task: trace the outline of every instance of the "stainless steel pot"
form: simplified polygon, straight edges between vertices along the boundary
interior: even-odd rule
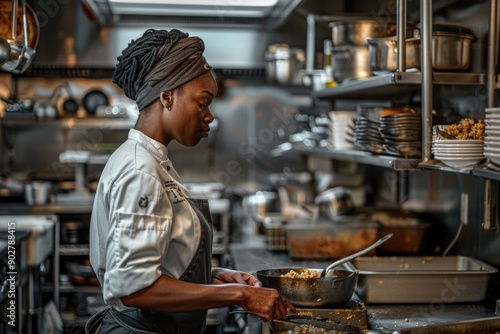
[[[89,236],[88,225],[81,221],[68,221],[61,223],[60,229],[61,241],[68,244],[87,244],[89,241]]]
[[[277,290],[288,302],[295,306],[315,307],[327,305],[344,304],[350,300],[355,290],[357,281],[357,273],[343,270],[332,270],[327,273],[327,277],[319,278],[298,278],[280,277],[290,272],[290,270],[300,271],[300,268],[282,268],[278,269],[261,270],[256,272],[257,277],[262,283],[264,287],[273,288]],[[321,273],[322,269],[307,269],[310,271]]]
[[[366,41],[368,45],[369,57],[369,62],[371,71],[376,74],[382,73],[393,72],[397,71],[397,58],[398,50],[396,37],[389,37],[385,38],[367,38]],[[406,68],[420,68],[421,61],[420,42],[420,38],[410,38],[405,41]]]
[[[332,46],[366,46],[366,38],[371,37],[386,37],[395,35],[396,31],[396,24],[389,22],[383,22],[376,20],[352,20],[348,21],[341,21],[331,22],[329,25],[332,30]]]
[[[441,71],[459,71],[466,70],[469,68],[471,60],[471,43],[477,40],[469,29],[460,26],[439,24],[433,26],[432,51],[432,66],[434,70]]]
[[[281,207],[279,198],[278,193],[270,191],[258,191],[253,194],[244,197],[242,201],[243,209],[246,214],[253,215],[255,214],[263,216],[269,212],[280,212]]]
[[[269,83],[292,84],[300,85],[302,82],[303,68],[305,64],[305,54],[303,50],[295,48],[291,48],[287,45],[270,45],[265,55],[265,60],[266,78]]]
[[[332,52],[333,58],[333,72],[334,80],[338,83],[351,79],[357,79],[366,78],[372,76],[373,74],[370,68],[368,46],[351,47],[345,47],[333,48]]]
[[[312,87],[313,91],[317,91],[326,88],[326,86],[328,79],[328,75],[326,71],[322,69],[318,69],[314,70],[304,71],[302,76],[304,85]]]
[[[32,206],[37,205],[43,205],[49,203],[53,188],[52,182],[48,181],[36,181],[29,183],[25,184],[24,189],[25,199],[28,205]]]
[[[317,196],[314,201],[318,207],[319,217],[328,220],[335,220],[338,216],[343,215],[352,211],[354,207],[351,192],[349,188],[343,187],[337,187],[330,189],[323,192]]]
[[[282,206],[286,203],[297,204],[299,205],[304,204],[312,203],[314,199],[315,195],[313,180],[312,174],[305,172],[294,173],[288,172],[286,173],[277,173],[271,174],[270,179],[274,184],[278,191],[280,202]]]

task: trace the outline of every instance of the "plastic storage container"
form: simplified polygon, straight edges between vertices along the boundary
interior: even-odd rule
[[[264,216],[253,215],[253,219],[263,226],[264,231],[266,238],[268,249],[272,251],[287,251],[287,245],[286,226],[292,224],[309,224],[313,221],[311,219],[304,217],[288,217],[280,213],[272,214],[274,213],[269,213]]]
[[[353,254],[367,247],[377,241],[379,234],[379,224],[373,222],[359,220],[361,221],[350,221],[332,224],[325,223],[317,224],[295,224],[286,226],[287,244],[289,256],[296,259],[326,260],[337,259]],[[365,256],[373,255],[376,249],[369,253]]]
[[[380,233],[382,236],[393,232],[393,237],[382,245],[378,247],[378,252],[393,255],[414,255],[419,253],[424,250],[426,236],[431,224],[421,219],[415,214],[408,212],[392,211],[388,210],[388,211],[381,210],[372,214],[371,219],[381,224]]]

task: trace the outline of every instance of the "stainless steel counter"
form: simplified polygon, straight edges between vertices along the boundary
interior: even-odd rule
[[[90,213],[92,210],[92,203],[78,203],[68,204],[50,203],[46,205],[30,206],[23,202],[15,202],[13,203],[4,203],[0,204],[0,215],[44,215],[78,213],[76,214],[85,213]]]
[[[377,329],[383,332],[388,333],[405,329],[428,326],[435,324],[490,317],[495,316],[494,310],[490,310],[482,303],[454,304],[446,304],[438,300],[434,303],[426,304],[366,304],[368,320],[368,329]],[[235,268],[246,272],[253,273],[258,270],[280,267],[301,266],[311,268],[324,268],[330,262],[318,261],[297,261],[289,258],[287,252],[275,252],[268,250],[264,239],[260,236],[247,236],[244,242],[230,245],[230,251],[234,261]]]

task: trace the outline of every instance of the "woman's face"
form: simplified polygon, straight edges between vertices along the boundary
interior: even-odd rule
[[[166,114],[163,120],[164,131],[167,135],[169,140],[173,139],[186,146],[191,147],[197,145],[202,138],[208,137],[209,125],[214,119],[209,109],[209,107],[213,100],[217,92],[217,85],[211,73],[208,72],[174,90],[171,96],[171,110],[165,110]]]

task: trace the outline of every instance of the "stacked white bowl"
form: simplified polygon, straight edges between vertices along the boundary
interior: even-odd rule
[[[444,131],[445,126],[435,126],[432,143],[432,152],[435,159],[439,160],[448,166],[459,169],[472,168],[481,161],[485,159],[484,152],[484,140],[479,140],[467,139],[463,140],[455,139],[446,139],[437,135],[436,132],[437,127]]]
[[[485,111],[485,141],[484,156],[489,159],[488,167],[496,170],[500,169],[500,108],[487,108]]]
[[[353,130],[355,126],[355,120],[357,116],[357,111],[331,111],[329,114],[331,121],[330,125],[331,135],[332,140],[334,149],[345,150],[354,149],[355,147],[352,136]]]

